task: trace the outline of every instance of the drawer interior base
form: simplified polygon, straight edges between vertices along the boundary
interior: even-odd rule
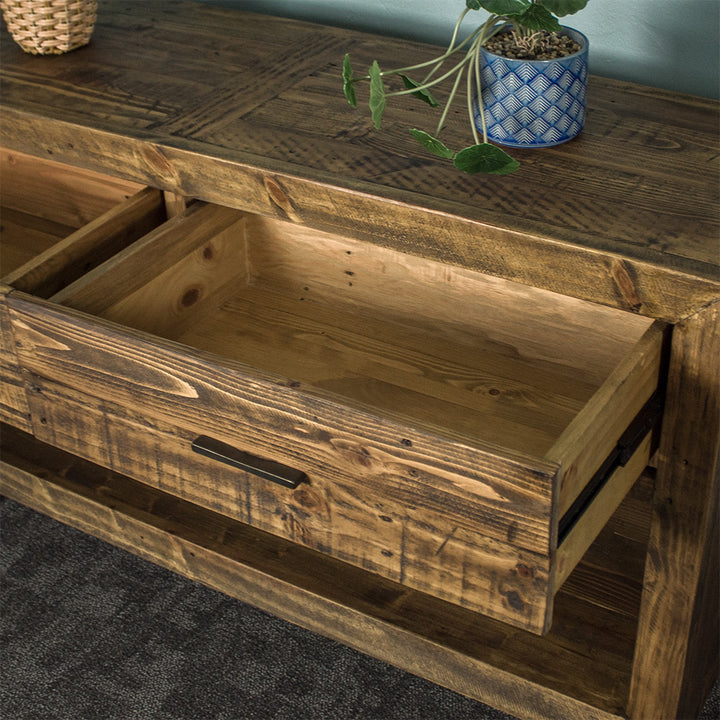
[[[622,714],[627,698],[648,531],[653,478],[642,476],[555,599],[555,622],[548,636],[539,637],[406,588],[186,502],[41,443],[12,427],[1,427],[0,491],[9,497],[168,568],[273,613],[511,713],[539,717],[612,717]],[[541,707],[536,706],[539,686],[543,686]]]

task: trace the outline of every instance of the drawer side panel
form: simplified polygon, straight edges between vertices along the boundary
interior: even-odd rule
[[[663,322],[655,322],[644,334],[633,350],[620,363],[605,383],[578,415],[551,449],[545,456],[547,460],[558,463],[563,469],[559,497],[559,512],[561,516],[568,510],[588,481],[615,447],[620,437],[656,390],[661,382],[664,349],[667,327]]]
[[[45,298],[49,297],[90,269],[95,267],[150,231],[165,220],[165,211],[160,191],[149,188],[144,189],[102,214],[7,275],[3,280],[17,289]]]

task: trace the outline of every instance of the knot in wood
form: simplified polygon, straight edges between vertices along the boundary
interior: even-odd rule
[[[277,207],[287,218],[298,223],[300,218],[292,201],[278,181],[269,177],[264,177],[264,185],[271,203]]]
[[[638,291],[634,277],[635,273],[631,265],[625,261],[616,259],[612,261],[611,270],[611,274],[619,295],[623,301],[623,303],[631,312],[639,312],[642,307],[643,303],[639,296]]]
[[[150,176],[160,178],[168,188],[177,188],[179,184],[176,168],[172,162],[157,145],[149,144],[142,148],[142,154],[144,161],[150,172]]]

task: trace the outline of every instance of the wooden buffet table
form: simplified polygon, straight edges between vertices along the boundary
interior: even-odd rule
[[[3,232],[0,313],[1,490],[5,495],[208,585],[522,718],[685,718],[695,716],[718,673],[718,457],[720,446],[720,242],[718,210],[718,103],[592,77],[586,128],[577,140],[546,151],[516,151],[522,169],[511,177],[469,177],[417,149],[406,128],[422,123],[412,100],[387,109],[381,134],[344,101],[339,80],[342,56],[351,51],[355,66],[408,64],[432,49],[353,32],[185,2],[124,3],[103,2],[91,45],[62,57],[30,57],[3,36],[1,117]],[[449,118],[448,145],[466,145],[463,114]]]

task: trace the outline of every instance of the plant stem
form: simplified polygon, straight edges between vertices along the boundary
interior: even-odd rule
[[[473,55],[473,65],[476,84],[476,90],[478,106],[480,114],[483,138],[483,142],[487,145],[488,141],[487,126],[482,91],[481,70],[480,66],[481,48],[490,38],[498,32],[507,18],[495,15],[490,17],[483,25],[480,33],[474,42],[470,51]],[[477,130],[475,124],[475,120],[471,105],[471,88],[469,78],[468,79],[468,105],[470,113],[472,131],[478,143]]]
[[[475,50],[475,55],[473,59],[473,68],[475,72],[475,89],[478,105],[480,112],[480,123],[482,127],[483,135],[483,142],[487,143],[488,139],[487,134],[487,124],[485,120],[485,105],[482,99],[482,77],[480,74],[480,48],[482,47],[479,41],[473,49]],[[472,129],[477,132],[475,125],[475,119],[473,116],[472,123]],[[470,90],[468,90],[468,96],[470,96]]]
[[[436,130],[435,137],[438,137],[443,127],[450,108],[454,100],[464,70],[461,68],[458,73],[449,97],[446,103],[441,117]]]
[[[470,11],[467,7],[461,14],[455,25],[453,33],[445,54],[432,69],[423,80],[423,84],[429,82],[433,74],[439,69],[446,58],[460,48],[471,39],[474,33],[467,37],[456,49],[455,44],[459,30],[463,20]]]
[[[466,8],[461,14],[455,26],[453,34],[450,42],[448,46],[448,51],[452,50],[455,42],[462,22],[466,16],[470,12],[470,8]]]
[[[427,61],[410,66],[385,71],[381,71],[380,75],[384,77],[397,74],[404,74],[430,66],[435,65],[435,66],[424,80],[421,89],[425,89],[425,84],[429,79],[444,62],[448,58],[460,50],[469,43],[473,41],[482,30],[482,27],[477,28],[460,43],[456,47],[454,45],[461,21],[468,11],[467,9],[461,16],[456,26],[453,38],[447,49],[442,55]],[[365,75],[353,78],[353,83],[371,80],[369,75]]]
[[[427,61],[410,66],[381,72],[382,77],[395,74],[403,74],[426,67],[433,65],[441,66],[445,60],[462,49],[466,45],[475,38],[482,28],[478,28],[458,45],[449,49],[442,55]],[[354,78],[354,82],[366,80],[369,80],[369,75]],[[434,69],[431,74],[435,72]]]
[[[473,75],[475,74],[477,83],[477,62],[470,62],[467,75],[467,105],[471,128],[475,144],[479,146],[480,140],[475,121],[472,97]],[[484,114],[481,95],[478,99],[478,103],[480,107],[483,129],[484,141],[487,142],[487,135],[485,131],[485,127]],[[476,61],[478,53],[476,45],[473,45],[468,52],[468,57]]]
[[[428,89],[440,83],[462,69],[464,65],[468,63],[468,54],[461,61],[443,75],[440,77],[427,83],[408,89],[386,93],[386,97],[399,96],[411,94]]]

